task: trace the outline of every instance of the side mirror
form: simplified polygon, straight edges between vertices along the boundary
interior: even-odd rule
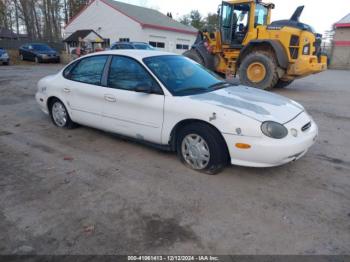
[[[138,93],[144,93],[148,94],[152,93],[152,86],[146,85],[148,84],[142,84],[144,85],[140,85],[135,88],[134,91]]]

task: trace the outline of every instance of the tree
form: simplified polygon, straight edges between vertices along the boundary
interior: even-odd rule
[[[192,10],[190,13],[191,25],[197,29],[199,30],[203,30],[205,23],[203,20],[202,16],[198,10]]]
[[[209,31],[215,31],[217,27],[218,21],[218,15],[214,13],[208,13],[208,14],[204,19],[198,10],[193,10],[188,14],[186,14],[179,18],[179,22],[186,25],[190,25],[201,31],[205,29]]]
[[[169,18],[173,18],[172,13],[170,12],[168,12],[167,15]]]
[[[179,22],[183,24],[188,26],[191,25],[191,19],[189,15],[183,15],[183,16],[179,18]]]
[[[208,13],[207,17],[205,19],[205,26],[207,29],[207,30],[211,32],[216,30],[218,25],[218,15],[214,13]]]

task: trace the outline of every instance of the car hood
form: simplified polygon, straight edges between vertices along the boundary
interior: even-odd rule
[[[261,90],[240,85],[241,86],[233,86],[215,91],[213,92],[190,96],[190,98],[204,103],[209,104],[247,116],[261,122],[268,121],[274,121],[283,124],[291,120],[304,111],[303,107],[297,103],[289,99],[279,95]]]

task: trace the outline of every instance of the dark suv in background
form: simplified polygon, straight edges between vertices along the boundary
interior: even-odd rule
[[[9,55],[5,49],[1,48],[0,49],[0,63],[2,63],[4,65],[9,65],[10,59]]]
[[[152,46],[146,43],[140,42],[116,42],[111,46],[111,50],[122,49],[132,49],[149,50],[154,50],[156,49]]]
[[[58,52],[49,46],[45,44],[37,43],[32,43],[30,44],[26,44],[20,47],[19,51],[19,55],[21,60],[24,61],[24,60],[33,61],[37,63],[48,62],[54,62],[59,63],[60,61],[60,56]]]

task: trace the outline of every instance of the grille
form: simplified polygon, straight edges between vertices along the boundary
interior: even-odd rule
[[[299,36],[295,35],[292,35],[290,42],[290,47],[289,49],[290,55],[292,59],[296,59],[298,58],[299,48],[299,43],[300,39]]]
[[[311,128],[311,124],[312,125],[310,121],[308,124],[307,122],[307,124],[303,126],[301,130],[304,132]]]
[[[299,45],[299,36],[293,35],[292,36],[290,42],[290,46],[298,47]]]

